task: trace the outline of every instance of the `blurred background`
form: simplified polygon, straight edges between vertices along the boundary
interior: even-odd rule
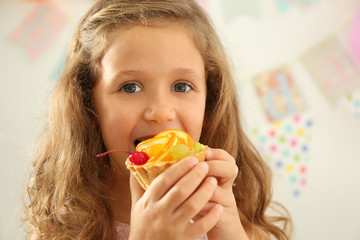
[[[199,4],[210,14],[232,60],[238,88],[243,121],[248,134],[273,171],[274,187],[274,199],[285,205],[293,216],[295,227],[294,240],[337,239],[360,240],[360,42],[360,0],[198,0]],[[90,0],[50,0],[36,1],[14,0],[10,1],[0,0],[0,181],[0,239],[24,239],[24,227],[21,222],[22,198],[25,192],[32,160],[32,148],[46,115],[50,93],[62,70],[68,46],[77,23],[94,2]]]

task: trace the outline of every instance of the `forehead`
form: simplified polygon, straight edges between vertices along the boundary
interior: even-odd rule
[[[193,41],[198,48],[196,40],[193,37],[192,31],[193,33],[192,27],[187,24],[183,21],[159,20],[150,20],[144,24],[132,24],[128,23],[123,25],[119,27],[115,27],[107,30],[105,36],[106,34],[105,40],[106,49],[117,39],[123,35],[130,32],[140,34],[141,32],[146,33],[166,32],[171,32],[171,29],[175,29],[178,33],[180,32],[185,35]],[[135,37],[137,34],[128,34],[129,37]],[[137,36],[140,37],[140,35]]]
[[[109,34],[106,49],[100,63],[102,71],[110,70],[115,71],[116,69],[125,70],[133,70],[133,68],[150,69],[151,67],[160,66],[165,68],[187,68],[204,69],[204,62],[202,56],[193,39],[188,32],[185,27],[179,24],[163,24],[161,25],[142,26],[140,25],[130,26],[126,28],[122,28],[115,30]],[[155,71],[158,69],[152,69]]]
[[[109,33],[107,40],[107,46],[105,52],[109,50],[113,47],[122,45],[123,47],[130,46],[128,47],[146,48],[146,46],[156,44],[156,40],[162,41],[164,44],[174,42],[184,45],[188,45],[193,50],[200,52],[197,45],[192,37],[185,27],[181,25],[177,24],[163,24],[159,25],[152,25],[148,26],[138,25],[127,26],[126,28],[122,28],[116,29]],[[144,45],[137,45],[144,43]]]
[[[161,29],[172,28],[181,29],[188,37],[192,39],[193,43],[203,56],[206,48],[203,43],[205,36],[203,32],[194,24],[189,23],[187,20],[181,19],[157,19],[155,18],[147,20],[145,24],[143,23],[123,23],[119,26],[112,25],[100,32],[100,37],[98,41],[100,41],[100,45],[102,45],[102,54],[100,55],[100,59],[102,58],[105,52],[109,47],[109,46],[117,37],[121,36],[121,32],[125,32],[129,31],[133,29],[141,29],[141,28],[150,30],[153,29]]]

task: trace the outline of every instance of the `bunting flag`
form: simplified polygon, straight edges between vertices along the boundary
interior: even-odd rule
[[[64,14],[57,8],[49,2],[44,2],[40,3],[37,3],[35,8],[22,22],[19,27],[17,27],[10,37],[10,40],[17,44],[21,45],[25,50],[29,56],[30,60],[35,61],[45,50],[54,40],[64,26],[66,22],[66,18]]]
[[[315,46],[304,54],[301,59],[312,77],[317,84],[324,95],[330,103],[334,104],[336,100],[350,92],[354,89],[360,88],[360,72],[351,57],[335,37],[332,37]]]
[[[279,8],[281,12],[284,12],[288,10],[293,6],[294,6],[295,4],[300,5],[298,4],[305,5],[312,3],[318,2],[320,0],[277,0],[277,3]]]
[[[302,99],[300,95],[297,87],[294,81],[294,78],[289,69],[284,67],[270,72],[258,75],[254,79],[254,85],[261,104],[266,116],[269,121],[280,120],[286,117],[294,115],[298,115],[303,112],[305,107]]]
[[[266,127],[253,129],[250,137],[262,156],[273,170],[275,177],[282,181],[286,181],[289,185],[292,195],[296,197],[300,196],[303,189],[308,183],[307,174],[309,167],[309,158],[310,144],[312,137],[313,119],[305,114],[302,115],[297,115],[285,118],[280,121],[275,121]]]

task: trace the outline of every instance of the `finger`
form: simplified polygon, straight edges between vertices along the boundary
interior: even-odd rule
[[[206,152],[206,161],[211,160],[222,160],[230,162],[235,163],[235,159],[227,152],[225,150],[219,149],[208,149]]]
[[[209,212],[217,203],[210,200],[211,201],[208,201],[204,207],[198,212],[198,216],[204,216],[209,213]]]
[[[209,168],[208,176],[213,176],[217,178],[219,186],[227,187],[232,186],[232,185],[238,174],[238,168],[235,164],[228,161],[216,160],[210,160],[208,161],[207,161]]]
[[[173,211],[181,205],[199,186],[205,178],[209,168],[206,162],[202,162],[198,164],[182,178],[172,187],[162,200],[165,206]]]
[[[174,212],[175,217],[189,221],[195,217],[207,203],[215,192],[217,186],[217,182],[215,178],[213,177],[208,177],[194,193],[194,194],[189,197],[180,207],[176,209],[175,214]]]
[[[156,201],[157,201],[163,197],[169,190],[171,188],[185,175],[198,163],[198,160],[194,157],[187,157],[171,166],[158,176],[157,176],[151,184],[146,192],[146,194],[150,194],[149,195],[148,197]]]
[[[216,204],[216,205],[212,207],[210,211],[203,217],[198,220],[194,223],[189,223],[190,227],[188,229],[189,236],[200,236],[205,233],[211,230],[216,224],[220,218],[222,214],[223,210],[223,208],[220,204]]]
[[[218,186],[215,191],[213,195],[211,197],[209,201],[210,202],[216,203],[220,204],[225,208],[233,206],[236,206],[236,202],[235,198],[233,194],[233,191],[229,191],[229,190]]]
[[[130,180],[129,178],[130,186],[131,196],[132,202],[132,206],[142,197],[145,191],[143,189],[136,179],[133,174],[130,174]]]

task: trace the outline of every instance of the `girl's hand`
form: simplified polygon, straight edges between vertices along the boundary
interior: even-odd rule
[[[207,232],[217,223],[222,213],[222,206],[218,204],[213,205],[205,215],[192,224],[191,221],[207,203],[213,195],[217,185],[215,177],[206,177],[209,170],[208,164],[204,162],[197,164],[196,158],[190,157],[182,160],[170,167],[156,178],[145,193],[131,173],[130,184],[132,199],[132,206],[130,226],[130,240],[157,239],[195,239]]]
[[[208,234],[208,239],[234,240],[238,239],[245,240],[249,239],[246,234],[240,220],[236,203],[232,187],[234,181],[238,173],[238,168],[234,158],[224,150],[218,149],[209,149],[206,154],[206,161],[209,166],[208,176],[212,176],[216,178],[218,182],[216,190],[209,203],[201,212],[206,213],[207,209],[211,208],[213,204],[221,204],[223,207],[223,213],[214,227]]]

